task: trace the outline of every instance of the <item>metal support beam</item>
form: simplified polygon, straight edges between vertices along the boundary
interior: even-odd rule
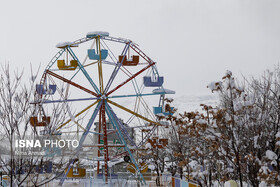
[[[134,44],[133,43],[130,47],[144,59],[150,64],[152,63],[156,63],[150,58],[142,51]],[[155,74],[159,77],[159,74],[157,69],[156,66],[152,66],[152,68]]]
[[[117,38],[109,36],[103,36],[100,38],[108,41],[111,41],[121,43],[127,44],[128,43],[132,41],[127,39],[121,38]]]
[[[144,59],[150,64],[154,63],[155,62],[151,60],[153,59],[151,59],[142,51],[134,44],[133,43],[130,45],[131,49],[132,49]]]
[[[117,74],[119,70],[122,65],[124,58],[123,58],[121,62],[117,63],[117,65],[116,65],[114,70],[113,73],[112,73],[110,78],[107,84],[105,89],[105,93],[107,93],[111,85]],[[123,56],[125,56],[128,50],[129,46],[130,43],[126,45],[123,50],[121,54]]]
[[[137,94],[125,95],[120,95],[110,96],[107,98],[120,98],[127,97],[125,98],[130,97],[141,97],[145,96],[160,95],[164,93],[162,92],[158,93],[154,93],[140,94],[142,93]]]
[[[49,70],[49,69],[58,59],[65,51],[65,48],[64,48],[60,50],[51,60],[47,66],[46,69]]]
[[[101,110],[102,127],[103,129],[103,138],[104,146],[103,144],[104,150],[103,149],[104,159],[104,169],[105,179],[106,185],[108,182],[108,163],[109,159],[108,150],[107,131],[106,121],[105,110],[105,102],[104,100],[102,101]]]
[[[59,75],[54,73],[54,72],[47,70],[46,69],[46,73],[55,77],[69,84],[82,90],[88,93],[97,97],[98,95],[94,92],[88,89],[73,82]]]
[[[100,101],[95,101],[95,102],[84,109],[74,116],[76,118],[77,117],[88,110],[93,106],[99,102]],[[67,124],[72,120],[70,119],[68,120],[57,128],[55,129],[58,130]]]
[[[138,147],[140,147],[145,144],[149,137],[151,137],[154,132],[157,128],[157,126],[153,126],[153,128],[149,131],[138,145]]]
[[[98,94],[101,94],[100,91],[89,75],[83,66],[80,62],[79,60],[70,47],[67,48],[67,49],[70,54],[73,58],[73,59],[77,60],[78,64],[78,65],[80,69],[88,80],[91,85]]]

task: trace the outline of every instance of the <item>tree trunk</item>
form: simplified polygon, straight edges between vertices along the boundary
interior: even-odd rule
[[[14,162],[13,148],[12,143],[13,145],[13,131],[11,128],[11,134],[10,149],[11,162],[10,166],[11,164],[10,177],[11,181],[10,182],[10,187],[12,187],[13,179],[14,165],[13,160]]]

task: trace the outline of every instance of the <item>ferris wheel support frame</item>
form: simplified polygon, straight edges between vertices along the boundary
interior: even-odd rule
[[[106,101],[105,100],[105,104],[107,108],[107,110],[106,111],[108,116],[110,119],[110,121],[112,121],[117,129],[119,133],[118,134],[121,139],[123,144],[125,145],[125,149],[129,154],[132,161],[135,165],[137,170],[137,174],[140,175],[141,181],[140,179],[141,183],[141,184],[146,185],[145,179],[144,178],[138,165],[135,160],[133,155],[132,154],[132,153],[127,145],[126,141],[125,141],[124,137],[123,137],[117,122],[118,120],[117,116],[116,115]]]
[[[105,176],[106,184],[108,181],[108,161],[110,160],[108,151],[108,147],[120,147],[120,145],[108,145],[107,137],[111,132],[107,132],[106,117],[106,113],[115,130],[113,132],[117,134],[124,145],[125,153],[130,155],[131,159],[137,170],[136,174],[140,179],[142,184],[146,184],[145,180],[143,176],[123,135],[127,136],[131,144],[136,148],[144,142],[144,138],[138,146],[135,143],[129,136],[123,124],[114,112],[108,103],[124,110],[129,113],[155,125],[153,129],[161,123],[153,121],[137,113],[110,100],[112,98],[135,97],[139,97],[153,95],[158,95],[161,93],[154,93],[142,94],[138,86],[135,78],[146,70],[151,68],[156,77],[160,77],[155,66],[155,62],[153,61],[130,40],[120,38],[116,38],[108,36],[102,36],[98,35],[97,37],[88,38],[88,37],[77,40],[61,49],[51,60],[48,65],[41,80],[41,84],[45,83],[46,76],[50,75],[64,82],[88,93],[96,97],[96,98],[69,99],[50,101],[41,100],[41,104],[45,103],[64,102],[69,102],[87,100],[96,100],[96,101],[71,118],[75,118],[96,104],[97,104],[91,117],[80,140],[79,145],[75,150],[74,156],[76,156],[82,147],[86,137],[90,131],[92,125],[98,113],[99,113],[99,132],[97,133],[99,137],[98,144],[100,144],[101,127],[103,131],[103,139],[104,143],[103,146],[99,145],[97,147],[104,147],[104,156]],[[146,61],[149,64],[135,73],[133,75],[122,65],[125,58],[122,58],[121,62],[117,62],[115,67],[104,89],[101,52],[101,39],[117,42],[125,44],[125,46],[121,54],[125,56],[130,48],[134,51]],[[99,77],[99,89],[92,79],[71,48],[71,47],[88,41],[96,39],[96,46],[99,53],[99,60],[97,61]],[[65,51],[71,55],[73,59],[77,61],[78,67],[77,71],[71,79],[69,80],[49,70]],[[113,96],[108,96],[126,84],[132,80],[133,85],[136,84],[138,90],[135,90],[136,94]],[[72,80],[79,71],[81,71],[94,89],[94,91],[92,91],[72,81]],[[129,77],[127,79],[113,89],[109,90],[114,80],[120,69]],[[62,185],[70,170],[73,166],[74,160],[72,159],[67,166],[67,170],[59,183],[60,187]],[[70,119],[56,129],[59,129],[74,119]],[[151,134],[148,132],[145,139]],[[100,151],[98,151],[99,155]]]
[[[99,102],[94,111],[93,114],[90,119],[86,127],[86,131],[83,134],[79,142],[79,146],[76,149],[74,155],[75,156],[77,155],[82,147],[83,143],[84,142],[87,135],[88,134],[91,127],[96,117],[98,112],[99,112],[101,106],[101,102]],[[58,185],[61,186],[62,186],[69,172],[73,165],[74,161],[74,159],[72,159],[71,162],[70,161],[67,167],[67,170],[64,175],[61,179]]]

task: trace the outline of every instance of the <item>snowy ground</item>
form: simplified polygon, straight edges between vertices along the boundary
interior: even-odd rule
[[[177,109],[178,107],[178,112],[182,113],[183,112],[197,111],[201,111],[202,106],[201,108],[200,104],[204,104],[208,105],[215,106],[218,104],[218,96],[210,93],[211,94],[202,94],[192,95],[178,96],[170,97],[174,99],[173,104]]]
[[[178,109],[178,112],[182,113],[186,111],[186,112],[197,111],[202,111],[202,106],[201,108],[200,104],[204,104],[208,105],[215,106],[218,104],[218,96],[214,94],[210,93],[208,94],[196,94],[180,96],[176,95],[169,95],[166,97],[171,98],[174,100],[172,104],[172,106],[173,106]],[[153,106],[157,106],[159,101],[159,97],[144,97],[145,101],[151,110]],[[127,107],[128,108],[133,108],[133,107],[135,103],[125,100],[123,100],[118,103],[120,104]],[[118,116],[122,117],[123,115],[125,118],[126,113],[122,110],[118,110]]]

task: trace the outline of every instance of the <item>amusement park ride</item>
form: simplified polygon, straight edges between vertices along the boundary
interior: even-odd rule
[[[110,36],[108,32],[96,32],[89,32],[85,37],[73,42],[66,42],[58,44],[56,47],[60,49],[47,66],[38,85],[36,85],[36,96],[34,116],[30,117],[30,124],[34,127],[41,127],[43,134],[65,135],[75,128],[79,141],[79,145],[74,152],[59,184],[62,185],[67,176],[71,176],[73,172],[73,166],[84,147],[96,147],[98,151],[98,161],[97,173],[99,173],[100,160],[104,163],[104,169],[103,174],[107,183],[109,173],[108,166],[108,162],[115,158],[127,157],[135,167],[135,175],[140,179],[142,184],[146,184],[144,178],[141,172],[143,163],[138,163],[133,153],[142,147],[149,141],[153,147],[159,142],[158,148],[164,148],[168,143],[168,139],[160,139],[157,142],[157,137],[153,137],[155,130],[162,124],[157,115],[172,115],[172,106],[170,111],[165,111],[164,99],[166,94],[174,94],[175,92],[163,88],[164,77],[159,75],[155,62],[150,58],[139,48],[137,44],[128,39],[118,38]],[[67,110],[65,114],[70,118],[59,124],[53,123],[51,118],[48,114],[51,110],[51,106],[56,104],[63,104]],[[134,137],[131,137],[127,131],[127,126],[139,125],[145,127],[149,126],[149,130],[143,128],[144,135],[140,141],[136,142]],[[155,107],[151,110],[145,100],[146,97],[154,97],[160,95],[159,105]],[[98,136],[98,143],[90,145],[84,145],[86,138],[92,134]],[[123,106],[117,103],[121,100],[135,103],[133,107]],[[120,119],[116,111],[122,110],[125,112],[128,119]],[[109,137],[113,134],[117,135],[120,143],[116,143],[109,141]],[[98,132],[93,132],[92,125],[98,120]],[[114,154],[109,150],[115,148],[119,148],[123,151]],[[82,175],[86,174],[84,168],[78,168],[78,172]],[[108,120],[114,129],[108,129]],[[84,56],[84,60],[80,60],[80,56]],[[78,135],[80,131],[83,135]]]

